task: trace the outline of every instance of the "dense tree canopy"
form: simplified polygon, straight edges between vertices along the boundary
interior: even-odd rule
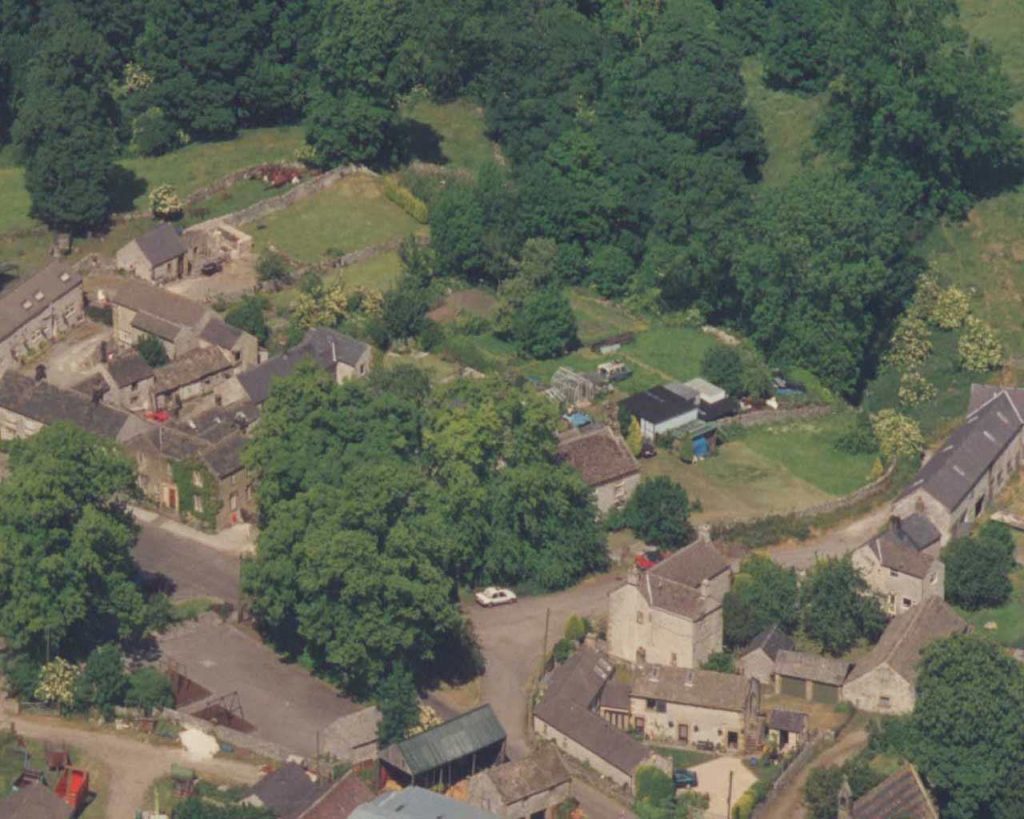
[[[988,522],[974,535],[954,539],[943,550],[942,558],[945,565],[945,580],[946,596],[949,601],[970,610],[1002,605],[1010,597],[1012,585],[1008,575],[1017,566],[1014,557],[1015,546],[1010,529],[1001,523]]]
[[[135,583],[136,569],[132,555],[136,534],[135,525],[124,503],[136,492],[134,468],[113,444],[94,437],[70,425],[59,423],[44,429],[30,439],[10,445],[10,476],[0,484],[0,631],[15,650],[38,657],[61,654],[68,657],[86,656],[96,645],[142,636],[148,625],[148,606]]]
[[[796,573],[792,570],[781,567],[767,556],[753,554],[744,558],[723,603],[724,631],[725,644],[734,648],[743,647],[762,631],[774,625],[789,633],[793,633],[799,623],[799,600]]]
[[[680,548],[693,536],[693,529],[689,521],[690,505],[687,493],[679,484],[664,475],[644,479],[630,498],[626,506],[615,520],[616,524],[631,528],[638,537],[650,544],[673,548]]]
[[[842,558],[830,558],[820,561],[810,570],[801,586],[801,611],[803,630],[810,637],[819,642],[825,652],[838,656],[846,652],[861,638],[873,642],[880,636],[886,621],[876,597],[867,593],[867,583],[848,555]]]
[[[434,393],[420,373],[403,368],[377,370],[370,379],[339,386],[311,366],[276,384],[245,457],[259,478],[257,493],[263,525],[256,558],[244,566],[243,581],[262,629],[283,649],[308,656],[317,668],[355,691],[368,692],[394,668],[406,667],[420,679],[463,638],[456,596],[457,584],[510,583],[545,589],[561,588],[606,564],[605,544],[596,527],[592,493],[575,472],[554,462],[554,405],[498,381],[457,382]]]

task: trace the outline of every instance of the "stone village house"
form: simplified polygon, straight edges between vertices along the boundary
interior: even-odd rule
[[[599,513],[605,513],[626,504],[640,482],[640,472],[637,462],[622,438],[607,426],[593,426],[582,430],[570,430],[560,435],[557,447],[557,457],[578,471],[586,484],[593,489]]]
[[[98,395],[105,404],[131,412],[145,412],[153,409],[153,391],[155,376],[154,371],[146,361],[134,350],[115,356],[101,365],[95,373],[72,388],[90,397]]]
[[[756,636],[743,650],[737,659],[737,669],[743,676],[756,679],[763,685],[774,687],[775,681],[775,666],[778,654],[782,650],[795,650],[795,643],[791,637],[781,630],[779,626],[773,625]]]
[[[558,751],[553,745],[546,744],[523,759],[498,765],[474,775],[468,782],[468,803],[505,819],[554,819],[558,807],[572,797],[572,781]]]
[[[182,278],[192,274],[192,263],[186,259],[187,248],[175,227],[168,223],[162,223],[120,248],[116,253],[115,262],[118,269],[129,272],[145,281],[156,284],[160,284]]]
[[[868,541],[852,553],[852,561],[874,593],[880,598],[883,609],[890,615],[900,614],[929,597],[944,598],[944,563],[927,551],[938,544],[941,534],[924,516],[915,513],[905,520],[893,516],[886,531]]]
[[[803,698],[809,701],[830,704],[834,704],[840,701],[843,682],[846,678],[850,665],[846,660],[789,650],[780,650],[776,656],[775,671],[775,690],[777,694]]]
[[[69,329],[84,320],[84,297],[82,277],[63,262],[55,261],[29,277],[5,287],[0,293],[0,373],[13,366],[18,366],[26,355],[53,341]]]
[[[631,663],[644,663],[691,668],[699,667],[711,654],[722,650],[723,640],[722,602],[731,585],[730,564],[710,541],[701,539],[678,551],[645,572],[630,570],[626,584],[609,594],[608,650],[611,655]]]

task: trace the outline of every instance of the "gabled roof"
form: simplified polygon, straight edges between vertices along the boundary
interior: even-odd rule
[[[434,727],[392,745],[382,751],[382,758],[413,776],[430,771],[506,740],[506,733],[490,706],[486,704]]]
[[[296,819],[347,819],[357,807],[373,799],[373,794],[355,771],[350,771],[341,778],[332,784],[328,790],[309,807],[296,817]]]
[[[73,813],[73,809],[45,785],[38,784],[26,787],[12,793],[0,801],[0,819],[70,819]]]
[[[491,768],[481,774],[491,779],[506,805],[527,799],[535,794],[554,789],[570,781],[570,776],[562,761],[558,750],[552,745],[545,745],[521,760],[506,763]]]
[[[653,699],[716,710],[742,712],[750,682],[743,676],[699,669],[691,669],[654,665],[648,665],[636,672],[631,689],[631,697]]]
[[[233,363],[220,348],[215,347],[193,349],[166,365],[156,370],[154,388],[157,393],[164,393],[201,380],[206,377],[231,368]]]
[[[173,460],[191,460],[197,458],[208,445],[198,437],[187,434],[165,425],[152,425],[144,434],[137,437],[131,441],[130,446],[133,450],[143,450]]]
[[[238,375],[238,379],[251,401],[256,404],[263,404],[269,396],[273,381],[291,375],[302,361],[312,359],[323,369],[332,371],[338,362],[354,366],[370,348],[365,344],[335,331],[322,328],[316,328],[307,332],[302,341],[292,349]]]
[[[901,538],[898,533],[890,529],[870,540],[861,548],[867,548],[882,567],[920,579],[924,579],[932,567],[934,559],[923,552],[919,551],[905,538]]]
[[[214,407],[173,423],[173,427],[184,433],[194,435],[213,443],[220,441],[237,431],[247,429],[259,419],[260,412],[257,406],[247,401],[240,401],[227,405]]]
[[[784,731],[794,733],[803,733],[807,728],[808,715],[803,712],[781,709],[772,709],[768,715],[767,724],[768,729]]]
[[[182,331],[183,325],[165,319],[143,311],[139,311],[134,316],[131,323],[132,327],[161,339],[173,342]]]
[[[399,791],[393,791],[382,794],[372,801],[358,807],[350,814],[353,819],[391,819],[395,817],[402,819],[499,819],[496,815],[419,787],[410,787]]]
[[[596,487],[638,473],[639,469],[637,462],[621,437],[605,426],[600,426],[581,432],[573,430],[561,436],[557,449],[558,458],[578,471],[588,486]]]
[[[168,223],[164,223],[134,240],[151,266],[157,266],[186,253],[186,248],[174,227]]]
[[[4,288],[0,293],[0,340],[5,339],[28,322],[42,313],[55,301],[83,284],[81,276],[64,263],[55,260],[36,273]]]
[[[846,677],[851,663],[844,660],[806,653],[788,650],[780,650],[777,655],[775,668],[776,674],[834,686],[841,685]]]
[[[967,414],[970,415],[989,402],[994,397],[1000,393],[1006,393],[1017,408],[1019,413],[1024,417],[1024,389],[1013,387],[1004,387],[996,385],[980,384],[971,384]]]
[[[795,646],[795,641],[777,625],[772,626],[758,634],[742,652],[740,656],[744,657],[758,650],[764,651],[766,655],[774,661],[780,650],[793,650]]]
[[[694,589],[700,589],[702,581],[714,578],[730,569],[730,564],[710,541],[698,540],[672,554],[650,569],[647,574],[684,584]]]
[[[107,362],[106,367],[115,384],[119,387],[124,387],[153,377],[155,371],[137,352],[133,351],[122,355],[119,355]]]
[[[1021,429],[1024,422],[1017,406],[1004,389],[966,417],[965,421],[919,471],[916,478],[905,491],[904,496],[922,488],[949,510],[954,510],[980,480]]]
[[[127,413],[94,401],[77,391],[60,389],[44,381],[37,382],[13,371],[7,371],[0,378],[0,406],[45,425],[49,425],[61,421],[70,422],[90,433],[112,440],[122,440],[134,430],[143,431],[146,426],[144,422]]]
[[[207,320],[200,333],[200,339],[214,345],[230,351],[242,336],[243,331],[228,324],[218,316],[212,316]]]
[[[317,785],[302,767],[290,762],[263,777],[251,790],[249,796],[258,799],[259,803],[273,811],[275,815],[285,817],[292,816],[310,806],[317,798],[320,791]]]
[[[941,536],[939,531],[928,517],[922,514],[915,512],[899,521],[899,531],[906,540],[920,552],[937,542]]]
[[[620,402],[633,415],[654,424],[658,424],[696,410],[697,401],[677,394],[662,386],[657,386],[649,390],[635,394]]]
[[[939,819],[939,814],[921,780],[913,766],[908,764],[855,801],[851,809],[851,819]]]
[[[202,459],[215,477],[222,479],[242,469],[242,463],[241,456],[247,441],[241,434],[235,433],[210,446],[202,454]]]
[[[954,610],[938,597],[930,597],[898,616],[888,624],[879,641],[865,657],[858,661],[849,676],[847,683],[851,683],[870,673],[883,664],[887,665],[909,683],[913,684],[917,677],[917,666],[923,649],[933,641],[969,630],[969,625]]]
[[[143,312],[180,326],[198,327],[209,309],[202,304],[136,278],[121,276],[122,277],[105,278],[101,289],[106,299],[113,304],[120,305],[136,312]]]

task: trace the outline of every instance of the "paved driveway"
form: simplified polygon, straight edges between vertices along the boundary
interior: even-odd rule
[[[140,535],[134,551],[137,562],[144,572],[153,577],[170,592],[173,600],[179,601],[191,598],[207,597],[231,603],[237,608],[239,596],[240,564],[238,555],[218,550],[164,526],[158,517],[149,522],[141,522]]]
[[[731,788],[731,804],[735,805],[741,795],[756,782],[756,776],[744,765],[738,757],[723,756],[693,767],[698,777],[697,791],[708,794],[710,802],[706,815],[707,819],[723,819],[729,816],[730,774],[732,775]]]
[[[254,736],[279,744],[297,754],[313,757],[317,751],[318,732],[322,732],[338,718],[359,710],[360,706],[339,694],[333,687],[316,678],[297,664],[282,662],[272,649],[262,643],[257,636],[242,628],[219,620],[215,615],[206,614],[197,621],[177,627],[157,639],[163,658],[174,661],[184,674],[215,695],[238,693],[245,720],[255,726]]]

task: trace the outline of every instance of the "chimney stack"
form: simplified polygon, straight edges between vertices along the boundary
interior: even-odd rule
[[[890,530],[898,537],[902,539],[903,535],[902,522],[901,518],[896,514],[891,515],[889,520],[890,524]]]

